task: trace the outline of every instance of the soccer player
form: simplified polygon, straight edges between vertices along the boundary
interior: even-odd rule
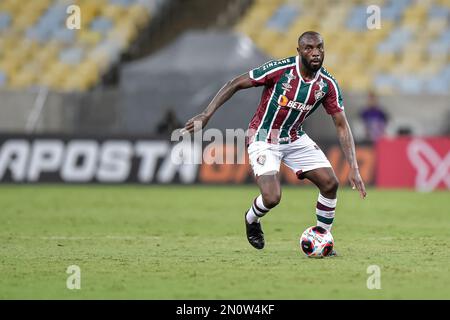
[[[265,242],[260,220],[281,201],[281,189],[279,175],[281,160],[294,171],[299,179],[309,179],[318,187],[319,193],[316,207],[317,225],[331,231],[337,200],[338,181],[330,163],[319,147],[302,129],[302,124],[321,104],[334,121],[341,147],[351,168],[349,177],[352,187],[360,192],[361,199],[366,197],[365,187],[360,175],[355,154],[354,140],[345,115],[342,97],[337,81],[322,66],[324,58],[324,42],[319,32],[309,31],[302,34],[298,40],[297,56],[269,62],[247,73],[237,77],[225,84],[202,113],[186,122],[183,132],[194,132],[194,122],[202,124],[198,127],[203,128],[217,109],[233,96],[237,91],[253,87],[264,86],[261,100],[247,132],[247,140],[249,159],[261,193],[254,201],[245,215],[246,232],[249,243],[257,249],[263,249]]]

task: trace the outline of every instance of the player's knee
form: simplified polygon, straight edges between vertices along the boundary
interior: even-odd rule
[[[275,207],[280,203],[281,199],[281,193],[272,193],[263,195],[263,202],[265,206],[269,209],[271,209]]]
[[[329,177],[324,183],[321,191],[327,194],[335,194],[337,191],[339,186],[339,182],[335,176],[331,176],[333,177]]]

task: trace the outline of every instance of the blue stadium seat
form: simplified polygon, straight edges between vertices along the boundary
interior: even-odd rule
[[[69,44],[67,45],[74,43],[76,36],[76,30],[67,29],[65,26],[55,29],[52,35],[52,38],[64,44]]]
[[[4,72],[0,70],[0,87],[4,87],[5,86],[7,81],[7,77],[5,73]]]
[[[365,6],[356,6],[354,7],[353,7],[350,13],[349,18],[346,25],[350,30],[360,31],[364,31],[367,28],[366,23],[366,18],[367,14],[366,13],[367,7]]]
[[[379,44],[377,48],[378,52],[380,53],[393,52],[397,53],[401,51],[406,44],[412,39],[412,33],[409,29],[399,28],[391,32],[387,39]]]
[[[106,33],[113,28],[113,21],[111,21],[111,19],[104,17],[101,17],[97,18],[92,21],[90,26],[92,31],[100,32],[100,33],[104,34]]]
[[[267,23],[267,28],[282,32],[287,31],[291,24],[295,21],[299,14],[299,7],[295,5],[289,4],[281,5]]]
[[[433,5],[429,10],[429,12],[428,13],[430,18],[439,18],[448,19],[450,14],[450,8],[436,5]]]
[[[426,82],[422,78],[412,75],[403,75],[397,82],[398,85],[400,90],[406,93],[413,94],[417,94],[423,92],[423,89]]]
[[[426,89],[428,93],[435,94],[447,94],[450,89],[450,79],[443,79],[439,77],[435,77],[426,82]]]
[[[41,27],[32,27],[28,28],[25,34],[26,39],[37,41],[42,43],[43,42],[48,41],[50,37],[50,33],[51,29],[49,29]]]
[[[8,13],[4,12],[0,12],[0,31],[4,30],[4,29],[8,28],[11,23],[11,17]]]
[[[137,2],[136,0],[110,0],[108,1],[112,4],[123,6],[130,6]]]
[[[396,82],[396,81],[395,77],[389,74],[378,74],[375,76],[374,83],[375,87],[379,88],[382,87],[394,87]]]
[[[59,56],[59,60],[64,63],[71,65],[75,65],[80,64],[83,59],[84,54],[83,56],[84,51],[82,48],[78,47],[73,47],[71,48],[65,49],[60,52]]]

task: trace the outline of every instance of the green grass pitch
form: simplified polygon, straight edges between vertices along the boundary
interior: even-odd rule
[[[417,193],[410,191],[369,189],[367,200],[360,200],[357,192],[347,189],[340,190],[333,233],[339,257],[323,259],[308,259],[301,253],[298,242],[299,236],[306,227],[315,224],[316,189],[307,187],[285,187],[281,204],[264,218],[263,225],[266,237],[266,248],[261,251],[253,249],[246,240],[243,214],[258,193],[256,186],[222,187],[189,187],[175,186],[155,187],[119,186],[4,186],[0,187],[0,299],[450,299],[450,192]],[[70,290],[66,288],[67,268],[75,264],[81,269],[81,290]],[[368,277],[367,268],[375,264],[381,269],[381,289],[369,290],[366,285]]]

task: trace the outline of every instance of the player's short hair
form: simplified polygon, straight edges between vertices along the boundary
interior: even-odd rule
[[[307,31],[303,33],[302,33],[298,39],[298,43],[300,44],[303,39],[307,37],[321,37],[320,33],[313,31]]]

